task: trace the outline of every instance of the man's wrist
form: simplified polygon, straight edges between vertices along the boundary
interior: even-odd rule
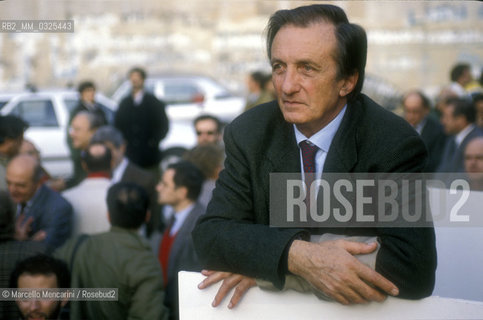
[[[296,275],[297,274],[298,274],[297,266],[297,262],[302,249],[305,244],[306,241],[305,241],[301,239],[294,239],[291,244],[288,250],[287,261],[287,267],[288,273]]]

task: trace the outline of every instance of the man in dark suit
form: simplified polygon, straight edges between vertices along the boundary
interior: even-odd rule
[[[429,158],[426,166],[424,170],[426,172],[435,172],[441,160],[446,138],[442,125],[436,119],[429,115],[430,111],[430,103],[428,98],[420,91],[409,91],[404,97],[402,102],[404,110],[404,117],[420,135],[428,151]]]
[[[160,182],[157,186],[157,190],[159,194],[159,203],[172,206],[174,213],[173,220],[168,226],[164,233],[160,244],[156,251],[162,267],[166,288],[165,304],[171,309],[172,318],[176,320],[179,316],[178,305],[178,271],[200,271],[201,267],[194,249],[193,239],[191,233],[199,217],[205,212],[205,208],[197,202],[202,186],[204,178],[202,172],[192,163],[184,161],[169,165],[164,173]]]
[[[17,214],[15,240],[26,240],[43,241],[50,251],[62,245],[71,234],[72,229],[73,211],[72,207],[64,198],[41,182],[42,173],[40,165],[36,159],[28,155],[19,155],[11,160],[7,168],[7,182],[10,195],[13,200],[17,205]]]
[[[464,172],[464,151],[468,143],[473,139],[477,137],[483,136],[483,130],[475,125],[476,111],[473,102],[470,98],[451,98],[446,101],[445,106],[443,110],[442,121],[445,131],[450,136],[447,140],[440,165],[437,172]]]
[[[0,190],[0,287],[5,288],[9,287],[8,280],[12,271],[15,269],[15,265],[20,261],[28,257],[45,251],[45,246],[39,242],[33,241],[17,241],[14,239],[15,227],[15,223],[14,218],[15,214],[15,210],[14,206],[11,206],[11,200],[6,191]],[[18,311],[14,301],[2,301],[0,304],[0,319],[19,319]]]
[[[140,68],[133,68],[129,73],[129,77],[132,86],[132,90],[131,94],[122,100],[115,115],[114,125],[123,135],[127,143],[126,154],[127,158],[138,166],[151,171],[155,174],[156,180],[159,176],[159,163],[161,159],[161,153],[159,149],[159,143],[167,135],[169,128],[169,123],[165,111],[165,105],[152,94],[144,91],[144,81],[146,77],[146,72]]]
[[[343,240],[314,243],[308,241],[310,232],[306,229],[269,227],[269,174],[276,172],[311,172],[315,165],[315,172],[422,172],[428,155],[419,136],[404,120],[386,111],[360,92],[363,82],[367,48],[365,32],[361,27],[349,23],[343,9],[330,5],[313,5],[275,13],[269,21],[267,47],[272,69],[272,77],[279,101],[264,104],[246,112],[227,126],[224,137],[227,157],[206,213],[199,221],[193,233],[196,249],[204,267],[225,272],[203,272],[208,276],[200,285],[200,289],[224,278],[224,283],[214,301],[215,307],[232,287],[237,287],[229,305],[234,307],[247,289],[254,285],[254,278],[269,280],[278,288],[283,288],[286,275],[291,274],[299,276],[329,297],[343,304],[363,303],[369,301],[383,301],[387,295],[416,299],[429,296],[433,289],[436,264],[434,228],[402,228],[338,229],[341,233],[377,236],[380,243],[374,270],[358,261],[353,255],[371,253],[377,249],[377,243],[368,244]],[[309,148],[315,151],[315,164],[310,169],[303,151]]]
[[[112,157],[112,167],[111,184],[122,182],[129,182],[134,183],[142,187],[149,196],[150,202],[150,213],[151,217],[147,225],[147,236],[150,236],[153,231],[162,229],[163,225],[159,204],[157,203],[156,180],[149,172],[139,167],[130,161],[125,156],[126,144],[120,131],[111,126],[103,126],[96,131],[91,140],[91,143],[100,143],[104,144],[110,149]]]

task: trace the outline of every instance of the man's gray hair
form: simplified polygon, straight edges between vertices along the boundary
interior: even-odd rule
[[[87,111],[79,111],[81,112],[77,113],[75,117],[80,116],[84,116],[88,119],[89,125],[89,127],[91,130],[96,129],[100,127],[104,124],[104,119],[102,119],[102,117],[95,113]]]
[[[113,144],[116,148],[120,148],[121,146],[125,144],[125,141],[122,134],[119,130],[112,126],[108,125],[104,125],[97,130],[91,139],[91,144],[94,143],[102,143],[109,142]]]

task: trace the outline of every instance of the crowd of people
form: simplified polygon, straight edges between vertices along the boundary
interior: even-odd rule
[[[0,302],[0,318],[10,318],[42,316],[48,318],[70,314],[70,319],[133,317],[155,319],[167,317],[177,319],[177,273],[181,270],[201,271],[201,266],[194,251],[190,234],[199,216],[204,213],[217,177],[223,165],[224,153],[222,142],[223,123],[216,116],[205,114],[192,121],[198,144],[164,171],[160,170],[161,151],[158,146],[170,127],[163,102],[144,90],[145,70],[134,67],[129,73],[132,86],[132,93],[122,100],[114,118],[109,120],[94,99],[96,86],[88,80],[79,85],[80,100],[69,116],[68,143],[74,170],[72,176],[66,179],[52,177],[42,166],[39,152],[33,143],[22,136],[29,125],[17,116],[1,116],[1,135],[0,152],[2,156],[0,198],[1,223],[2,287],[8,287],[9,274],[14,270],[16,263],[33,256],[40,262],[54,268],[63,261],[70,273],[70,282],[62,287],[87,288],[103,287],[119,288],[119,301],[116,305],[99,302],[43,304],[19,304],[17,308],[13,302]],[[22,274],[31,272],[40,277],[48,276],[52,272],[46,267],[33,271],[18,271],[16,288],[28,288],[36,282],[20,281]]]
[[[433,103],[420,89],[407,92],[401,101],[405,120],[385,110],[361,93],[363,81],[367,46],[365,32],[361,27],[350,23],[341,8],[330,5],[314,5],[276,12],[269,21],[267,45],[272,75],[254,72],[249,77],[250,96],[244,113],[225,128],[215,115],[202,115],[192,122],[198,144],[164,170],[159,169],[162,153],[158,145],[170,129],[164,103],[144,89],[145,70],[135,67],[128,72],[133,91],[120,102],[113,119],[109,119],[96,102],[94,82],[86,81],[79,85],[80,100],[69,116],[68,140],[74,171],[69,179],[52,178],[43,167],[37,147],[22,137],[29,124],[16,116],[1,116],[0,124],[0,288],[118,288],[118,302],[88,301],[32,301],[0,302],[0,319],[32,318],[111,319],[135,318],[154,319],[179,318],[177,274],[180,270],[201,271],[207,277],[198,287],[203,288],[222,280],[224,284],[212,305],[217,306],[231,288],[237,287],[229,305],[234,308],[245,292],[255,285],[289,288],[295,281],[324,299],[350,304],[384,300],[387,295],[416,299],[431,295],[436,265],[434,230],[430,228],[365,229],[314,241],[315,231],[296,228],[281,229],[269,227],[269,175],[273,172],[394,172],[465,172],[474,190],[483,190],[483,98],[481,86],[475,84],[467,64],[457,64],[450,73],[451,82]],[[366,265],[353,257],[358,254],[367,254],[372,262]],[[363,236],[374,240],[363,242],[339,236]],[[317,232],[330,235],[319,228]]]

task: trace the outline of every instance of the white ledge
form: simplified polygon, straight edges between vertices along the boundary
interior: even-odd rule
[[[294,291],[274,292],[265,291],[256,287],[249,290],[237,307],[231,310],[227,308],[231,294],[217,308],[213,308],[211,304],[221,283],[200,291],[197,286],[205,277],[199,273],[191,272],[179,272],[179,294],[180,320],[197,319],[212,320],[221,319],[302,319],[306,320],[313,319],[459,319],[483,319],[483,302],[445,298],[433,296],[418,301],[406,300],[390,297],[383,303],[371,303],[364,305],[343,306],[337,303],[323,301],[311,294],[302,294]]]

